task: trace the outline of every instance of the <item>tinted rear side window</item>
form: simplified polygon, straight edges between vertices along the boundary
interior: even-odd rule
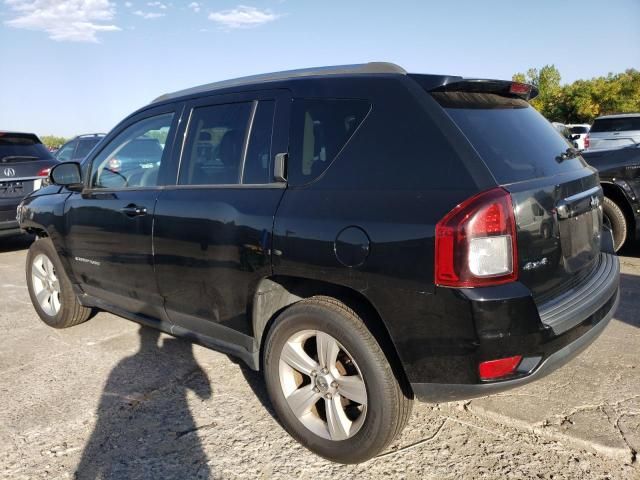
[[[606,118],[596,119],[590,131],[594,133],[601,132],[612,132],[627,131],[640,130],[640,116],[638,117]]]
[[[362,122],[370,109],[370,102],[363,100],[341,99],[296,99],[293,103],[293,110],[291,136],[291,153],[287,171],[289,184],[300,185],[308,183],[322,174],[328,167]]]
[[[580,157],[559,161],[559,156],[571,146],[549,122],[524,100],[502,97],[498,95],[484,93],[448,92],[432,94],[459,127],[487,165],[496,180],[501,184],[506,184],[536,178],[552,176],[582,168],[586,165]]]
[[[222,104],[196,108],[192,111],[180,168],[179,185],[206,185],[239,184],[241,171],[242,155],[247,131],[253,106],[251,101],[242,103]]]
[[[267,101],[259,101],[251,128],[250,138],[245,158],[243,177],[243,183],[248,184],[263,184],[271,182],[270,174],[271,166],[271,149],[274,113],[274,101],[269,100]]]
[[[44,145],[39,140],[35,135],[21,134],[0,134],[0,163],[13,163],[23,161],[46,159],[51,159],[52,155]]]

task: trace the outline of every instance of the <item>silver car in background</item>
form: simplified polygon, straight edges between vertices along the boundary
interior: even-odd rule
[[[629,114],[607,115],[596,118],[587,137],[588,149],[608,149],[635,145],[640,143],[640,113],[631,113]]]

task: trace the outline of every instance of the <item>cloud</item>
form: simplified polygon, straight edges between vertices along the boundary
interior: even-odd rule
[[[11,27],[46,32],[51,39],[58,41],[93,42],[98,42],[97,33],[119,31],[119,27],[111,23],[115,15],[115,4],[109,0],[4,0],[5,5],[17,16],[4,23]]]
[[[128,2],[124,2],[124,6],[128,8],[131,8],[133,5],[133,3],[131,2],[126,1]]]
[[[167,5],[161,2],[157,1],[152,1],[154,2],[149,2],[148,1],[147,6],[154,7],[156,7],[160,9],[167,9]]]
[[[155,19],[163,17],[167,14],[163,13],[153,12],[146,12],[139,10],[135,10],[133,14],[141,17],[146,20],[151,19]]]
[[[193,2],[188,5],[188,8],[192,9],[195,13],[196,13],[200,12],[201,8],[201,5],[197,2]]]
[[[282,16],[274,13],[269,10],[260,10],[256,8],[242,5],[239,5],[233,9],[209,13],[208,18],[224,27],[233,29],[238,28],[247,28],[256,27],[273,21]]]

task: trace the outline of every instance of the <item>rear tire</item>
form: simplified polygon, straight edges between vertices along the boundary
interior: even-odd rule
[[[382,451],[396,438],[406,425],[411,413],[412,400],[406,396],[379,344],[355,312],[334,298],[318,296],[298,302],[281,313],[267,335],[264,352],[264,374],[268,392],[279,419],[287,432],[308,449],[325,458],[339,463],[358,463],[368,460]]]
[[[75,293],[50,239],[42,238],[34,242],[29,248],[26,265],[26,279],[29,294],[34,307],[41,320],[48,325],[55,328],[67,328],[81,323],[87,320],[91,314],[91,309],[84,307],[78,303]]]
[[[626,240],[628,231],[627,221],[623,211],[621,209],[615,202],[607,197],[604,197],[603,208],[604,223],[611,228],[614,241],[614,249],[616,252],[622,247]]]

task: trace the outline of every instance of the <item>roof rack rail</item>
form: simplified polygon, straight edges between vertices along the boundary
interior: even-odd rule
[[[216,82],[203,85],[162,95],[153,100],[151,103],[155,103],[193,94],[219,89],[265,82],[291,79],[296,78],[313,76],[336,75],[363,74],[382,74],[387,73],[404,74],[408,73],[403,68],[395,64],[386,62],[371,62],[363,64],[358,64],[309,68],[277,72],[249,76]]]

